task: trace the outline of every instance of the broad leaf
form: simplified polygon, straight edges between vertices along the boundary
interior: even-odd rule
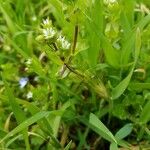
[[[120,140],[124,138],[129,135],[132,131],[133,127],[133,124],[129,123],[130,124],[127,124],[124,126],[115,134],[115,138],[118,140]]]
[[[105,125],[99,120],[97,116],[91,113],[90,116],[89,121],[89,125],[90,123],[91,127],[94,131],[105,139],[111,142],[113,142],[117,143],[117,142],[114,136],[113,135]]]

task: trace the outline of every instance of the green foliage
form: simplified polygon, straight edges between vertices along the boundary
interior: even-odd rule
[[[91,125],[92,129],[96,131],[99,135],[111,142],[117,143],[116,139],[115,138],[112,134],[107,128],[94,114],[90,114],[89,123]]]
[[[130,122],[130,124],[127,124],[123,127],[115,134],[115,138],[118,140],[120,140],[124,138],[130,134],[133,128],[133,126]]]
[[[104,149],[117,150],[121,148],[134,149],[135,147],[141,149],[150,146],[149,140],[150,136],[150,117],[149,113],[150,105],[150,76],[149,66],[150,60],[150,5],[148,0],[53,0],[49,1],[43,0],[38,1],[34,0],[0,0],[0,115],[0,149],[31,149],[35,150],[40,149],[50,150],[89,149]]]

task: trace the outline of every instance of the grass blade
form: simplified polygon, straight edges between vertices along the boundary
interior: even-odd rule
[[[72,140],[71,140],[64,149],[65,150],[69,150],[71,146],[72,142]]]
[[[117,144],[113,142],[112,144],[111,142],[110,149],[111,150],[119,150]]]
[[[100,36],[98,35],[103,33],[103,5],[102,1],[97,0],[90,6],[89,7],[89,8],[86,13],[87,13],[90,19],[87,19],[86,17],[86,26],[87,32],[88,34],[87,39],[89,43],[89,47],[87,51],[88,57],[88,61],[90,66],[95,66],[97,63],[98,55],[100,51]],[[98,17],[95,17],[96,16]]]
[[[1,143],[5,140],[18,133],[22,131],[34,123],[41,119],[45,117],[48,117],[51,112],[47,111],[42,111],[34,115],[28,119],[27,119],[20,124],[14,129],[7,134],[7,135],[2,138],[4,139],[1,139],[0,143]]]
[[[91,113],[90,116],[89,120],[89,124],[90,124],[92,129],[101,136],[105,139],[111,142],[113,142],[117,143],[116,139],[115,138],[112,134],[103,123],[99,120],[97,116]]]
[[[127,77],[120,82],[112,91],[112,100],[113,100],[117,99],[120,95],[121,97],[121,95],[126,89],[129,83],[133,73],[133,67]]]
[[[0,0],[1,5],[0,6],[0,10],[2,13],[5,19],[9,29],[12,34],[16,32],[16,30],[15,26],[13,22],[6,11],[7,10],[4,6],[4,5],[1,4],[5,4],[1,1],[3,0]]]
[[[133,66],[127,77],[122,80],[112,91],[112,98],[113,100],[116,99],[125,91],[129,84],[134,70],[136,64],[139,56],[140,55],[141,43],[141,37],[139,28],[137,28],[137,30],[135,40],[135,49],[134,62]]]
[[[149,114],[150,106],[150,101],[148,101],[144,107],[140,116],[139,122],[143,124],[146,124],[150,119],[150,112]]]
[[[25,119],[26,121],[26,117],[24,113],[21,109],[18,103],[17,103],[12,91],[9,87],[7,83],[4,78],[3,76],[3,80],[5,84],[6,91],[9,101],[10,104],[12,108],[12,110],[18,123],[19,124],[23,122]],[[26,146],[26,149],[29,150],[30,150],[30,146],[28,136],[28,130],[26,127],[22,132],[23,134]]]
[[[119,55],[119,51],[117,51],[112,47],[107,38],[103,36],[102,41],[102,45],[106,59],[106,60],[109,64],[115,68],[118,68],[119,66],[119,60],[120,56]]]

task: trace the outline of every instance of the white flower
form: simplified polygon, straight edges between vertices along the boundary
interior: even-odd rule
[[[62,44],[62,48],[65,49],[69,49],[71,44],[67,41],[64,41]]]
[[[61,46],[63,49],[69,49],[71,44],[66,40],[64,39],[66,38],[60,35],[57,40],[58,44],[59,42]]]
[[[65,41],[65,37],[64,37],[60,35],[57,40],[57,41],[61,43]]]
[[[48,27],[52,26],[51,25],[51,21],[47,18],[48,19],[43,20],[43,26]]]
[[[45,20],[43,20],[43,24],[45,24],[45,25],[49,23],[49,20],[47,19]]]
[[[50,39],[54,37],[56,33],[56,31],[51,27],[52,28],[43,29],[43,34],[45,38],[46,39]]]
[[[19,82],[20,88],[24,88],[28,82],[30,80],[26,77],[21,77],[23,78],[20,78]]]
[[[29,99],[33,97],[33,93],[30,91],[29,91],[26,96],[28,100]]]

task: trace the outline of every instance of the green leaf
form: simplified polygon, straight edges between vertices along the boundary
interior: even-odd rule
[[[12,45],[15,50],[25,58],[28,59],[29,57],[29,55],[17,45],[18,44],[14,42],[16,41],[14,41],[6,35],[3,36],[6,37],[6,38],[11,45]]]
[[[125,32],[124,35],[125,36],[127,36],[130,31],[131,29],[128,18],[127,17],[127,16],[123,10],[120,16],[120,21],[123,31]],[[127,34],[127,35],[126,35],[126,34]]]
[[[131,133],[133,128],[133,124],[129,123],[130,124],[127,124],[120,129],[115,135],[115,137],[117,140],[121,140],[127,136]]]
[[[150,14],[144,17],[144,18],[139,21],[135,27],[134,31],[133,29],[128,35],[128,39],[127,37],[126,40],[124,44],[123,45],[124,49],[123,47],[123,54],[124,54],[122,58],[123,59],[125,59],[126,60],[125,63],[128,63],[127,59],[128,60],[129,60],[129,56],[131,53],[131,49],[133,46],[135,39],[134,41],[135,31],[136,27],[137,29],[138,27],[141,32],[145,26],[150,22]],[[126,56],[128,57],[125,57]]]
[[[53,61],[55,64],[59,65],[63,65],[63,62],[60,58],[56,53],[56,52],[53,51],[47,46],[46,45],[44,49],[46,53],[47,54],[49,59]]]
[[[132,90],[137,91],[142,91],[146,89],[150,89],[150,83],[137,83],[133,82],[129,84],[129,88]]]
[[[91,126],[91,127],[94,131],[105,139],[111,142],[117,143],[117,142],[114,136],[113,135],[103,123],[99,120],[97,116],[92,113],[90,114],[89,123]]]
[[[133,67],[127,77],[120,82],[112,91],[112,100],[114,100],[118,98],[118,97],[122,95],[122,94],[126,89],[129,84],[131,78],[133,73]]]
[[[6,143],[5,147],[7,148],[12,144],[18,139],[22,137],[22,135],[20,134],[12,138]]]
[[[32,62],[31,66],[34,72],[35,72],[42,77],[45,78],[45,71],[42,67],[39,60],[36,56],[33,55],[32,58]]]
[[[7,96],[9,100],[10,104],[12,108],[12,110],[16,118],[18,123],[20,123],[25,120],[26,120],[26,117],[24,113],[21,109],[14,96],[12,91],[9,87],[7,82],[6,82],[4,78],[3,77],[3,82],[4,80],[6,90]]]
[[[150,14],[146,16],[138,22],[134,29],[129,33],[126,35],[128,35],[123,42],[125,43],[122,43],[123,45],[121,57],[121,63],[124,65],[128,63],[131,53],[132,52],[131,49],[133,49],[135,41],[135,40],[134,38],[137,33],[136,34],[135,29],[139,28],[138,30],[142,31],[145,26],[150,22]]]
[[[100,49],[101,40],[100,42],[101,36],[99,36],[103,33],[104,25],[103,25],[104,20],[103,11],[103,5],[102,1],[99,0],[95,0],[89,7],[85,13],[87,13],[86,14],[85,18],[88,14],[88,19],[87,17],[85,23],[85,25],[87,32],[87,37],[86,37],[88,42],[89,48],[87,49],[88,61],[90,66],[95,66],[97,64],[98,54],[99,54],[101,47]]]
[[[150,130],[147,128],[145,128],[145,131],[148,135],[150,138]]]
[[[149,114],[150,106],[150,102],[148,99],[148,101],[144,107],[140,116],[139,122],[144,123],[142,124],[146,124],[149,120],[150,122],[150,112]]]
[[[22,131],[34,123],[41,119],[45,117],[48,117],[49,116],[51,112],[47,111],[42,111],[34,115],[28,119],[27,119],[20,124],[14,129],[7,134],[7,135],[2,138],[4,139],[1,139],[0,143],[1,143],[5,140],[18,133]]]
[[[65,27],[63,26],[68,25],[67,20],[66,22],[65,17],[63,11],[63,6],[62,8],[63,4],[61,1],[57,0],[51,0],[50,2],[51,6],[53,9],[52,8],[53,11],[52,12],[57,21],[61,27]]]
[[[72,140],[71,140],[64,149],[65,150],[69,150],[71,146],[72,142]]]
[[[16,31],[16,29],[13,21],[8,14],[9,13],[5,10],[8,10],[4,7],[7,7],[5,5],[7,4],[4,5],[3,1],[1,0],[0,1],[1,5],[0,6],[0,10],[2,13],[5,19],[9,29],[11,32],[12,33],[14,34]]]
[[[138,27],[136,31],[135,44],[135,58],[134,59],[135,63],[136,63],[140,54],[141,44],[141,37],[140,30]]]
[[[3,80],[5,85],[6,91],[7,96],[9,100],[9,102],[12,108],[12,110],[14,114],[18,124],[22,123],[25,119],[26,121],[26,118],[25,113],[21,109],[18,103],[17,102],[15,97],[14,96],[12,91],[8,85],[8,84],[5,79],[3,74]],[[24,130],[22,131],[24,138],[26,146],[26,149],[29,150],[30,150],[30,148],[28,136],[28,128],[24,128]]]
[[[106,59],[106,60],[109,64],[115,68],[118,68],[119,66],[119,59],[120,61],[119,57],[120,59],[119,52],[120,51],[117,51],[112,47],[107,38],[103,36],[102,41],[102,45]]]
[[[110,144],[110,150],[119,150],[117,144],[113,142],[113,143]]]
[[[122,48],[121,52],[122,50],[121,55],[121,65],[125,65],[129,63],[130,56],[132,52],[133,47],[134,49],[135,37],[135,31],[133,30],[132,32],[128,33],[126,38],[122,41]]]
[[[32,115],[36,115],[35,114],[40,112],[41,110],[35,105],[34,104],[27,101],[21,99],[17,99],[18,103],[19,103],[25,106],[29,111]],[[41,128],[42,129],[45,131],[45,129],[48,135],[52,135],[53,133],[52,127],[50,125],[47,119],[48,118],[43,117],[45,118],[43,118],[39,121],[37,122]]]
[[[122,11],[125,12],[126,15],[131,28],[132,28],[132,27],[134,23],[134,13],[135,3],[136,5],[135,0],[130,1],[132,0],[126,0],[122,2],[124,3],[123,4]]]
[[[137,23],[136,28],[138,28],[139,27],[141,31],[143,30],[146,25],[150,23],[150,14],[149,14],[143,18]]]
[[[60,125],[61,120],[61,116],[57,116],[53,119],[55,120],[51,119],[51,123],[52,122],[56,125],[54,126],[53,127],[54,135],[53,133],[54,137],[57,137]],[[69,107],[73,104],[72,102],[68,101],[67,102],[63,104],[63,106],[59,109],[63,111],[61,112],[63,112]],[[62,114],[63,114],[63,113],[62,113]]]
[[[60,144],[56,138],[54,137],[52,128],[49,122],[48,118],[45,117],[41,119],[42,120],[37,121],[37,123],[40,127],[42,131],[43,130],[44,133],[52,138],[52,142],[56,145],[54,146],[60,147]],[[16,99],[18,103],[24,105],[29,111],[32,115],[36,115],[35,114],[40,112],[41,111],[38,107],[31,103],[27,101],[20,99],[16,98],[18,99]],[[57,110],[55,111],[51,111],[51,115],[53,116],[56,115],[60,115],[58,116],[62,115],[62,111],[61,110]],[[7,100],[6,96],[2,95],[0,95],[0,98],[4,100]],[[50,121],[52,121],[51,119]]]
[[[0,129],[0,138],[4,137],[4,136],[8,133]]]
[[[41,120],[37,121],[37,123],[46,135],[50,136],[54,145],[56,146],[54,147],[60,147],[60,144],[58,140],[57,139],[54,134],[54,129],[53,131],[51,124],[50,126],[50,122],[54,122],[53,121],[52,119],[48,120],[49,119],[45,117],[44,116]],[[41,110],[36,106],[35,105],[24,100],[18,99],[18,102],[21,104],[25,105],[31,114],[34,115],[37,113],[39,113]],[[50,115],[55,116],[57,117],[57,115],[59,119],[60,117],[63,113],[64,110],[54,110],[53,112],[52,110]],[[52,118],[51,116],[50,118]]]
[[[133,72],[139,56],[140,55],[141,43],[141,37],[139,28],[137,28],[135,40],[135,49],[134,62],[133,66],[127,77],[122,80],[112,91],[112,98],[113,100],[119,98],[117,97],[121,96],[128,86],[130,82]]]

